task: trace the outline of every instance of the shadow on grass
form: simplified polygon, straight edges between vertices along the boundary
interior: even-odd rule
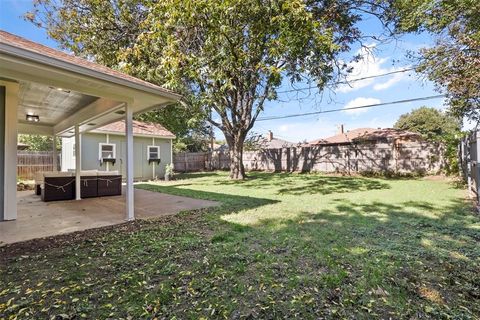
[[[243,209],[249,209],[279,202],[280,201],[276,200],[245,196],[241,196],[229,194],[225,194],[181,188],[174,186],[169,186],[148,184],[138,184],[134,186],[137,188],[152,191],[175,195],[188,197],[198,199],[216,201],[222,203],[224,207],[228,207],[229,212]]]
[[[230,221],[210,239],[213,246],[207,260],[226,270],[240,270],[236,276],[247,286],[259,281],[255,274],[262,274],[262,281],[276,283],[290,284],[295,288],[301,288],[303,294],[319,294],[309,289],[317,286],[322,289],[321,294],[325,300],[340,303],[351,300],[355,302],[342,311],[345,317],[356,315],[361,318],[368,315],[363,309],[375,289],[385,300],[367,308],[380,315],[395,314],[400,317],[418,316],[427,318],[431,316],[424,308],[443,314],[468,317],[478,312],[480,276],[477,271],[480,254],[477,247],[480,240],[480,232],[471,226],[479,222],[477,217],[471,214],[468,202],[456,199],[445,205],[424,201],[407,201],[395,204],[379,201],[357,203],[344,199],[338,199],[330,209],[310,212],[300,212],[293,218],[259,218],[256,223],[247,225]],[[216,212],[215,219],[244,209],[255,208],[275,201],[250,197],[244,197],[163,186],[148,186],[151,190],[217,201],[227,204]],[[298,307],[299,314],[307,314],[312,309]],[[272,308],[281,314],[285,311],[280,304]],[[262,300],[262,294],[251,298],[256,303]],[[261,310],[257,310],[260,318],[268,315]],[[323,310],[320,304],[313,310]],[[227,252],[226,247],[237,253]],[[464,309],[451,306],[467,306]],[[279,294],[274,290],[268,294]]]
[[[337,193],[356,192],[374,190],[389,189],[390,185],[386,182],[376,179],[359,177],[312,174],[305,173],[301,174],[295,173],[276,173],[276,174],[260,172],[250,172],[247,179],[242,181],[228,180],[219,180],[215,182],[218,185],[237,185],[247,188],[276,188],[278,194],[293,195],[316,194],[326,194]]]
[[[296,209],[294,218],[262,219],[273,212],[282,211],[281,205],[264,207],[282,201],[188,189],[183,186],[139,184],[137,188],[177,195],[221,202],[222,206],[211,208],[189,216],[170,216],[161,223],[154,221],[145,222],[132,232],[121,234],[117,228],[79,243],[27,256],[21,256],[0,268],[7,290],[0,290],[0,313],[14,317],[27,307],[31,318],[50,318],[59,314],[72,319],[83,313],[89,318],[212,318],[253,319],[297,318],[352,319],[435,319],[448,318],[469,319],[480,313],[478,260],[479,230],[474,228],[480,221],[466,209],[468,205],[459,200],[441,204],[430,201],[407,201],[393,204],[382,200],[358,203],[345,199],[337,199],[326,209]],[[259,214],[257,223],[250,225],[227,222],[222,217],[233,213],[242,215]]]
[[[181,180],[188,179],[209,178],[207,177],[218,177],[222,176],[222,174],[216,171],[212,171],[214,172],[205,172],[185,173],[176,173],[175,175],[175,179]]]

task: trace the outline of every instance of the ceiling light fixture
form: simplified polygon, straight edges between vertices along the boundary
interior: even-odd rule
[[[40,120],[38,115],[31,114],[27,114],[26,116],[26,120],[30,122],[39,122]]]

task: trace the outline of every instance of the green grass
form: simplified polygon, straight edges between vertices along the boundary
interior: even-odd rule
[[[175,217],[140,222],[96,233],[90,240],[73,240],[25,253],[6,248],[1,254],[7,256],[1,264],[0,301],[0,317],[49,318],[55,315],[66,318],[165,318],[194,319],[203,318],[340,318],[359,319],[384,318],[479,319],[480,312],[480,219],[464,201],[465,191],[442,179],[390,179],[325,176],[314,174],[284,174],[252,173],[247,181],[229,181],[225,172],[186,175],[173,182],[156,184],[141,184],[139,188],[172,194],[219,201],[221,205],[215,208],[183,213]]]

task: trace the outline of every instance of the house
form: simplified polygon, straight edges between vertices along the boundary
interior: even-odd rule
[[[296,145],[297,144],[282,139],[276,138],[273,136],[273,132],[269,130],[266,136],[265,137],[261,137],[257,143],[259,148],[262,149],[275,149],[291,147],[295,147]]]
[[[4,31],[0,30],[0,149],[0,221],[17,219],[16,175],[18,134],[37,134],[65,138],[75,138],[75,200],[81,200],[81,163],[82,157],[81,136],[95,129],[120,120],[124,120],[125,142],[122,146],[125,185],[125,220],[134,220],[134,171],[136,158],[134,154],[133,116],[156,108],[161,108],[177,102],[181,96],[167,89],[73,55],[31,41]]]
[[[176,136],[159,124],[147,123],[133,120],[134,180],[146,180],[159,178],[163,178],[165,173],[165,166],[172,163],[172,141]],[[125,121],[118,121],[92,130],[86,133],[81,136],[82,160],[81,158],[82,170],[93,170],[116,171],[120,172],[122,176],[126,176],[125,159],[126,144],[125,133]],[[62,171],[66,171],[75,169],[75,138],[62,138],[62,150],[61,165]]]
[[[391,128],[359,128],[345,131],[344,125],[339,125],[339,131],[336,135],[329,137],[315,140],[308,143],[308,146],[329,145],[342,145],[346,144],[366,142],[373,143],[403,141],[423,141],[422,137],[420,134],[403,130]]]

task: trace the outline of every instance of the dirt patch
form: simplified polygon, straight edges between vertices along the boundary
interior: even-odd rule
[[[42,251],[46,251],[58,248],[78,244],[87,241],[94,241],[112,232],[126,234],[132,233],[143,229],[165,225],[176,225],[183,223],[192,224],[206,209],[200,209],[186,214],[159,217],[144,219],[140,219],[125,223],[79,231],[66,234],[34,239],[10,244],[0,245],[0,265],[5,264],[9,261],[23,255],[27,256],[33,254],[37,254]],[[211,232],[204,228],[201,234],[208,237]]]

